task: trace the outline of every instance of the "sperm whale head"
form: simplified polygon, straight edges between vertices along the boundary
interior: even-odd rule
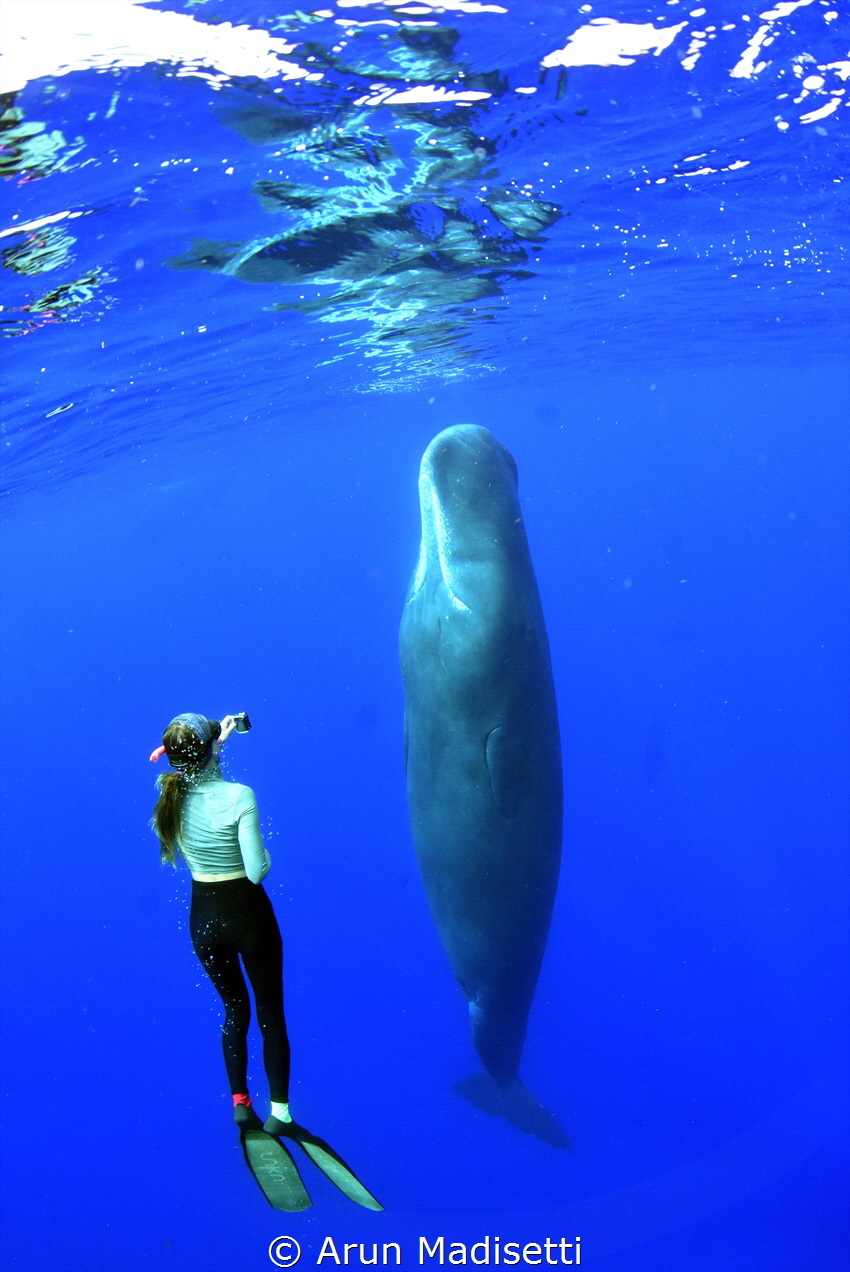
[[[506,551],[521,525],[517,499],[517,470],[512,456],[486,428],[462,424],[442,431],[428,446],[420,465],[419,488],[422,535],[420,555],[410,595],[415,595],[429,577],[442,582],[453,609],[469,610],[469,594],[475,591],[476,577]]]

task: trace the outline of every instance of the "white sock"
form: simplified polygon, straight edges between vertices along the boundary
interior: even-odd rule
[[[286,1123],[292,1122],[293,1120],[289,1111],[289,1103],[275,1102],[271,1101],[271,1114],[281,1122]]]

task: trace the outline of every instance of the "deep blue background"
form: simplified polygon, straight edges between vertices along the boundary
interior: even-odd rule
[[[4,1094],[12,1227],[7,1266],[29,1268],[44,1259],[66,1269],[265,1267],[267,1240],[287,1231],[316,1253],[323,1238],[400,1240],[409,1264],[419,1235],[460,1240],[582,1235],[588,1266],[620,1269],[795,1266],[803,1248],[820,1269],[842,1267],[839,1066],[843,1040],[843,605],[845,464],[841,399],[827,367],[808,376],[772,368],[745,377],[733,372],[565,385],[564,423],[529,421],[525,395],[447,392],[431,404],[387,398],[309,427],[158,448],[15,511],[6,524],[6,688],[7,918],[6,1042],[14,1056]],[[514,453],[552,641],[564,740],[567,810],[563,877],[527,1049],[525,1078],[568,1127],[576,1151],[562,1155],[463,1105],[448,1086],[475,1066],[464,1013],[428,917],[406,828],[395,645],[398,614],[417,542],[416,467],[422,447],[443,423],[487,421]],[[153,796],[147,753],[171,711],[250,709],[256,729],[228,746],[229,773],[255,786],[276,864],[269,885],[285,934],[297,1114],[339,1146],[388,1207],[383,1217],[360,1213],[312,1177],[317,1205],[305,1215],[273,1217],[238,1159],[216,1036],[218,1006],[188,947],[186,879],[161,868],[146,822]],[[805,404],[820,400],[815,444]]]

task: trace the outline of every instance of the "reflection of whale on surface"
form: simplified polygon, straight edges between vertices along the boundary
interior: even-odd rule
[[[301,225],[289,232],[246,244],[200,239],[183,256],[168,258],[172,269],[199,269],[225,273],[245,282],[288,284],[310,282],[321,285],[370,282],[376,288],[389,281],[397,290],[417,277],[467,278],[481,284],[479,294],[499,294],[498,280],[533,276],[522,268],[529,260],[520,235],[538,234],[557,217],[551,204],[529,208],[511,191],[498,191],[490,197],[488,226],[479,224],[477,212],[459,200],[388,197],[370,208],[361,194],[329,193],[321,201],[310,187],[264,181],[254,187],[263,207],[277,207],[302,215]]]
[[[422,874],[435,922],[455,974],[467,998],[476,1049],[490,1078],[480,1074],[455,1088],[479,1106],[554,1144],[568,1146],[563,1131],[519,1081],[518,1069],[550,921],[559,870],[562,812],[560,742],[547,636],[517,495],[516,465],[508,452],[485,428],[462,426],[444,430],[428,446],[420,469],[421,552],[401,626],[401,655],[406,704],[406,767],[411,824]]]
[[[173,270],[198,269],[225,274],[242,282],[294,289],[269,305],[269,310],[297,310],[323,321],[337,321],[343,316],[370,324],[358,338],[392,359],[394,351],[441,358],[454,348],[460,361],[476,360],[476,351],[464,345],[471,330],[494,317],[483,301],[499,301],[506,283],[533,277],[529,248],[541,252],[545,231],[562,216],[560,206],[511,183],[499,184],[491,162],[495,146],[470,126],[469,113],[395,107],[390,114],[400,122],[390,131],[377,129],[372,112],[346,110],[327,119],[306,109],[299,133],[299,111],[276,100],[253,99],[229,117],[232,126],[254,141],[279,135],[287,164],[303,176],[321,173],[315,180],[261,179],[252,188],[263,210],[274,215],[278,225],[258,224],[258,236],[242,242],[196,239],[185,252],[166,261]],[[322,289],[320,293],[304,295],[305,285]],[[336,185],[317,184],[332,175]],[[416,368],[430,366],[417,356]]]

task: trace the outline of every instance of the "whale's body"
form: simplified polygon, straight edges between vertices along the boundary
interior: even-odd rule
[[[441,432],[428,447],[420,468],[421,550],[401,624],[401,656],[406,708],[406,774],[413,837],[432,913],[453,970],[468,1001],[475,1047],[496,1088],[496,1110],[517,1121],[503,1105],[519,1089],[518,1072],[528,1019],[547,938],[559,871],[562,825],[562,786],[559,732],[547,634],[517,494],[517,468],[508,451],[484,428],[460,425]],[[493,1099],[465,1090],[476,1102],[493,1106]]]

